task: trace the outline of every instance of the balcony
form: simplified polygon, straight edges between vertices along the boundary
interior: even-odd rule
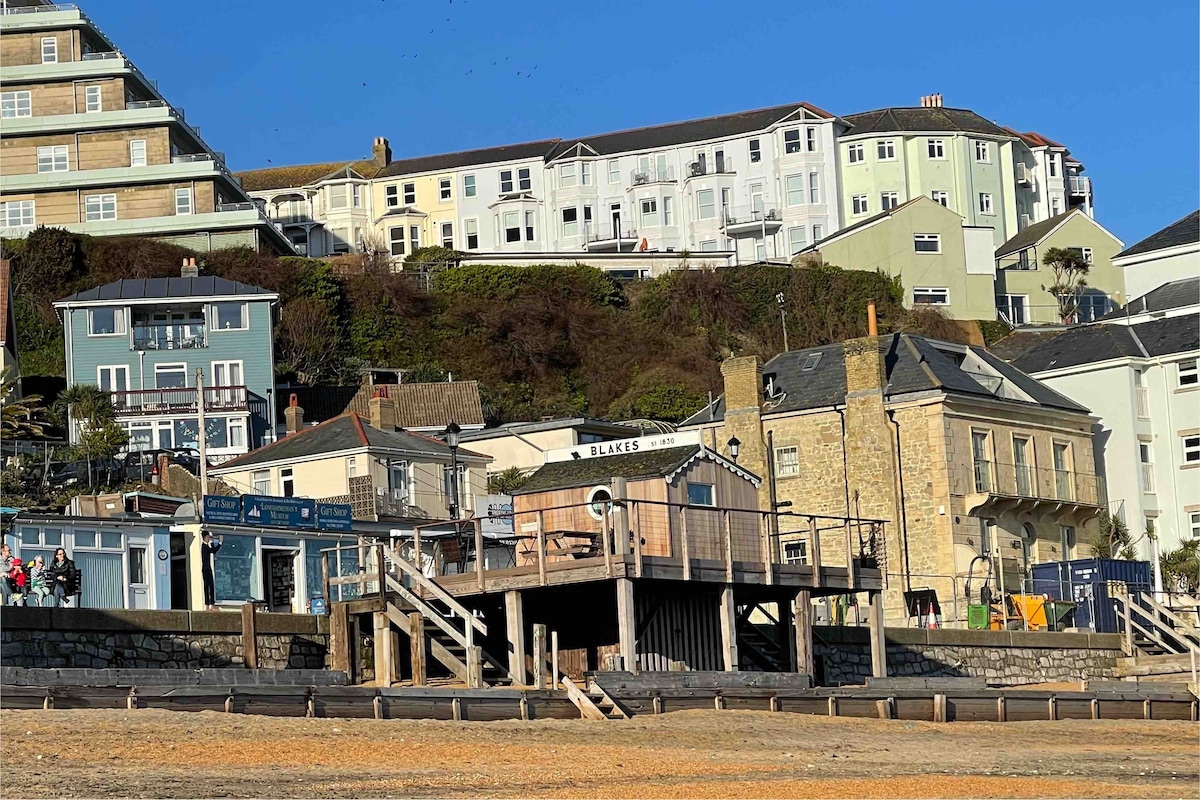
[[[783,225],[781,212],[776,208],[764,206],[760,204],[755,204],[750,206],[726,208],[722,227],[729,236],[750,235],[769,235],[778,231]]]
[[[707,160],[688,163],[687,174],[688,179],[706,176],[725,175],[733,175],[735,172],[732,159],[725,157],[715,159],[711,164]]]
[[[1143,386],[1135,387],[1136,407],[1137,419],[1146,420],[1150,419],[1149,404],[1147,388]]]
[[[633,223],[619,223],[614,222],[605,224],[589,223],[585,225],[585,237],[588,251],[596,251],[632,249],[638,241],[636,229]]]
[[[236,203],[218,203],[216,206],[216,212],[221,213],[253,211],[259,210],[259,206],[253,202],[238,202]]]
[[[198,413],[196,388],[165,388],[112,392],[112,399],[117,415],[121,417],[159,415],[194,415]],[[243,386],[204,387],[205,413],[236,412],[247,412],[249,408],[247,388]]]
[[[203,322],[187,324],[144,325],[135,325],[133,331],[132,350],[178,350],[202,348],[207,347],[206,328]]]
[[[1142,490],[1144,494],[1156,494],[1155,476],[1153,464],[1149,463],[1140,463]]]
[[[1016,182],[1021,185],[1028,186],[1032,185],[1033,181],[1033,173],[1026,163],[1019,162],[1015,164],[1016,172]]]
[[[635,186],[649,185],[654,183],[673,182],[676,180],[673,166],[667,166],[659,167],[653,166],[646,169],[642,169],[634,170],[631,174],[631,183]]]
[[[1013,464],[976,459],[970,468],[960,468],[951,472],[951,493],[967,497],[968,512],[976,516],[994,516],[1007,511],[1029,512],[1047,518],[1069,513],[1080,513],[1088,517],[1107,505],[1105,479],[1094,474],[1051,468],[1042,468],[1029,464]]]
[[[1081,176],[1073,176],[1068,178],[1068,193],[1073,196],[1084,197],[1089,196],[1091,192],[1090,178]]]

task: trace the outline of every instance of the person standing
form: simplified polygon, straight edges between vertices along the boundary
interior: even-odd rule
[[[54,560],[47,570],[47,576],[51,589],[52,606],[66,606],[80,589],[79,573],[73,560],[69,559],[64,548],[60,547],[55,550]]]
[[[213,569],[214,556],[223,543],[220,537],[214,538],[210,532],[205,531],[202,536],[201,553],[201,559],[202,579],[205,610],[216,610],[215,601],[215,581]]]
[[[10,581],[10,575],[13,568],[14,558],[10,547],[6,544],[0,546],[0,604],[7,606],[12,603],[13,590]]]

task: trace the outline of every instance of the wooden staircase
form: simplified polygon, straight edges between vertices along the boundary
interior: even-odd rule
[[[627,719],[631,716],[606,692],[596,685],[594,681],[590,682],[586,691],[565,675],[560,681],[570,700],[580,710],[581,718],[601,721]]]
[[[767,611],[755,603],[738,607],[735,625],[736,629],[740,670],[775,672],[789,672],[790,664],[788,653],[772,634],[777,630],[777,622]],[[750,618],[756,610],[770,621],[765,625],[752,622]]]
[[[1200,694],[1200,629],[1181,616],[1178,609],[1169,608],[1159,603],[1148,593],[1133,595],[1115,596],[1117,618],[1123,624],[1125,657],[1117,660],[1118,676],[1123,680],[1139,682],[1188,682],[1193,693]]]

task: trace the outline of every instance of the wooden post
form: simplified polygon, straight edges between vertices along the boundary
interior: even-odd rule
[[[329,615],[331,611],[331,589],[329,581],[330,575],[329,552],[323,552],[321,565],[322,569],[322,596],[324,601],[325,615]]]
[[[806,590],[801,590],[797,595],[793,603],[795,645],[794,649],[795,655],[796,671],[801,674],[807,674],[813,677],[815,682],[815,662],[813,650],[812,629],[812,616],[811,593]]]
[[[1058,716],[1057,709],[1057,696],[1052,694],[1048,699],[1048,713],[1050,721],[1057,721]]]
[[[378,585],[378,592],[381,598],[386,598],[387,590],[384,554],[384,546],[381,544],[374,547],[376,562],[376,578]],[[419,562],[418,563],[418,569],[420,569]]]
[[[614,476],[609,480],[614,504],[612,517],[613,523],[613,553],[621,557],[620,561],[625,561],[625,557],[630,553],[631,549],[630,537],[631,533],[630,522],[630,514],[627,495],[627,486],[625,478]]]
[[[618,578],[615,582],[616,586],[619,648],[625,670],[632,672],[639,672],[637,663],[636,642],[636,619],[633,581],[627,578]]]
[[[374,656],[376,685],[382,687],[389,687],[396,679],[396,675],[394,657],[394,647],[390,620],[385,612],[380,611],[373,614],[374,630]]]
[[[1090,705],[1091,719],[1096,720],[1100,719],[1100,707],[1099,698],[1093,697],[1090,701]]]
[[[475,689],[485,688],[482,676],[482,666],[483,662],[482,653],[482,647],[475,645],[471,645],[466,648],[467,682],[468,688]]]
[[[636,503],[636,501],[631,501],[633,508],[632,514],[633,520],[632,530],[633,538],[633,546],[635,569],[635,576],[641,578],[643,571],[643,562],[642,545],[643,535],[641,525],[641,506]]]
[[[510,677],[514,685],[526,685],[524,626],[522,596],[519,590],[510,590],[505,592],[505,610],[507,635],[509,651],[508,660]]]
[[[461,699],[457,696],[452,699],[452,716],[454,721],[462,721],[462,712]]]
[[[849,517],[847,517],[844,526],[844,530],[846,549],[847,581],[849,589],[853,591],[857,588],[857,582],[854,563],[854,553],[851,523]]]
[[[689,551],[688,536],[686,518],[687,507],[682,505],[679,509],[679,523],[681,550],[681,554],[683,569],[683,580],[687,581],[691,579],[691,569]]]
[[[1006,700],[1004,695],[997,696],[997,722],[1007,722],[1007,715]]]
[[[821,562],[821,549],[819,535],[819,525],[816,517],[809,517],[809,524],[810,531],[809,540],[809,560],[813,569],[814,587],[819,586],[821,582],[820,576]]]
[[[483,535],[482,534],[482,520],[477,517],[474,521],[474,532],[477,584],[480,592],[485,591],[484,559],[485,557]]]
[[[539,578],[539,584],[543,586],[547,585],[546,564],[546,542],[544,516],[544,511],[538,510],[538,521],[536,535],[537,559]]]
[[[737,671],[739,667],[739,662],[736,632],[736,609],[734,599],[734,590],[732,585],[726,585],[721,589],[720,602],[720,621],[724,670],[728,672]]]
[[[726,571],[726,583],[732,584],[734,579],[733,574],[733,557],[731,531],[731,524],[730,513],[726,508],[721,511],[724,536],[724,556]]]
[[[933,697],[933,722],[948,722],[948,707],[947,696],[943,693],[936,693]]]
[[[1124,593],[1120,598],[1124,614],[1123,618],[1124,624],[1124,651],[1126,656],[1132,656],[1135,654],[1133,641],[1133,632],[1132,615],[1130,609],[1130,597],[1128,593]]]
[[[349,636],[350,630],[348,608],[345,604],[339,603],[331,609],[330,628],[330,666],[331,670],[351,673],[351,644]]]
[[[259,668],[257,652],[256,621],[256,607],[254,603],[248,602],[242,605],[242,635],[244,655],[244,661],[246,668],[254,670]]]
[[[553,683],[551,688],[557,690],[559,687],[559,656],[558,631],[551,631],[551,638],[552,676]]]
[[[413,531],[413,562],[419,572],[424,574],[421,530],[420,526],[414,526]],[[419,596],[424,596],[424,588],[414,584],[411,589]],[[380,592],[386,595],[385,584],[381,583]],[[380,553],[382,563],[382,547]],[[381,581],[382,579],[382,565],[381,568]]]
[[[533,629],[533,684],[535,689],[546,689],[547,638],[547,627],[543,624],[534,624]]]
[[[882,591],[876,591],[869,594],[869,632],[871,645],[872,677],[882,678],[887,676],[883,597]]]
[[[827,708],[828,716],[835,717],[839,715],[838,698],[837,696],[832,695],[827,698]]]
[[[425,633],[425,618],[420,612],[414,612],[409,615],[409,630],[412,676],[412,682],[414,686],[424,686],[427,682],[427,651]]]
[[[614,531],[613,526],[614,520],[612,512],[616,506],[610,508],[610,513],[604,514],[601,522],[602,530],[602,544],[606,576],[611,579],[614,575],[613,562],[613,535]]]
[[[760,531],[762,554],[764,565],[765,584],[770,585],[774,584],[774,569],[773,571],[774,559],[772,550],[770,514],[764,512],[760,517]]]

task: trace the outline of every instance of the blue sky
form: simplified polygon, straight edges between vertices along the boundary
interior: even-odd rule
[[[498,2],[494,0],[257,0],[211,0],[200,5],[169,0],[80,0],[84,9],[187,116],[236,169],[363,157],[377,134],[389,137],[396,158],[533,139],[582,135],[804,100],[841,115],[892,105],[916,105],[921,95],[941,91],[948,106],[971,108],[991,120],[1061,140],[1085,165],[1096,187],[1098,220],[1129,245],[1198,206],[1198,8],[1191,0],[1139,3],[1103,1],[1059,3],[980,0],[957,2],[799,2],[758,4],[640,0]]]

